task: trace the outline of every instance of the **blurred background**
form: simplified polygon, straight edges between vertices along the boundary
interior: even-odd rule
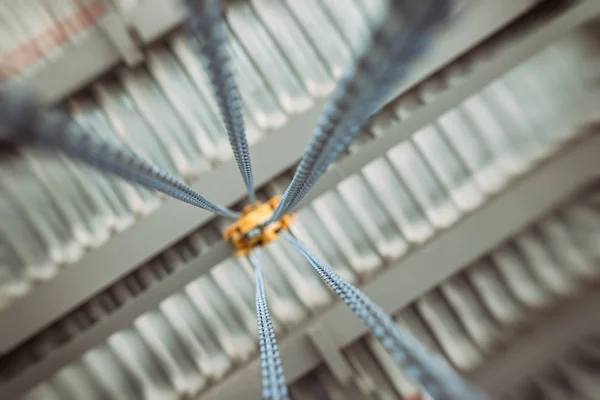
[[[395,316],[396,322],[474,383],[498,399],[600,400],[600,290],[596,282],[600,275],[600,129],[598,107],[600,96],[600,0],[461,0],[456,2],[453,20],[436,32],[436,41],[350,149],[329,169],[302,204],[293,230],[315,254]],[[261,386],[252,269],[245,259],[236,259],[220,235],[228,221],[73,163],[65,157],[12,148],[0,156],[0,398],[10,400],[259,399]],[[0,78],[28,85],[46,105],[59,105],[89,132],[120,143],[177,176],[215,202],[240,209],[245,192],[203,67],[181,26],[187,11],[180,0],[0,0]],[[235,0],[226,3],[231,49],[245,114],[259,199],[266,200],[284,191],[330,93],[370,33],[387,0]],[[357,318],[337,300],[300,255],[284,241],[271,244],[264,252],[266,290],[293,399],[424,399]]]

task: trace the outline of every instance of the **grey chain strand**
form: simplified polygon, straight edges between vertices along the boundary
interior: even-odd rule
[[[392,91],[399,80],[405,77],[410,70],[410,62],[426,51],[431,29],[446,19],[450,13],[451,0],[432,0],[424,1],[390,0],[390,8],[386,16],[372,34],[368,45],[364,48],[353,69],[342,78],[331,97],[298,166],[292,181],[286,190],[270,222],[276,221],[289,212],[300,202],[327,168],[350,144],[360,132],[362,127]]]
[[[256,248],[254,252],[249,255],[249,259],[254,267],[256,278],[256,306],[259,338],[262,380],[262,387],[263,391],[262,398],[266,400],[288,400],[289,397],[284,374],[272,322],[267,303],[260,257],[260,249]]]
[[[240,96],[236,82],[227,44],[227,32],[224,25],[221,0],[185,0],[191,12],[186,22],[186,28],[198,53],[202,58],[214,92],[220,112],[236,162],[248,191],[251,204],[255,204],[256,200],[250,154],[246,136]]]
[[[8,89],[0,88],[0,146],[26,146],[46,150],[57,151],[104,172],[116,175],[126,180],[163,193],[169,196],[222,216],[237,218],[238,214],[223,207],[214,204],[187,185],[160,168],[142,159],[134,153],[118,144],[107,141],[97,136],[88,133],[65,113],[58,110],[43,110],[31,97],[14,93]]]
[[[436,400],[480,400],[485,399],[485,395],[478,390],[471,387],[438,356],[430,352],[412,337],[402,331],[386,313],[363,293],[358,289],[346,281],[327,266],[317,259],[299,242],[292,235],[285,233],[286,237],[305,257],[314,269],[329,286],[367,326],[388,352],[397,365],[402,368],[407,377],[420,385]]]

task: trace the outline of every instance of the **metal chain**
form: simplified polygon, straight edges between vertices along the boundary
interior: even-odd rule
[[[163,193],[192,205],[226,217],[237,218],[237,213],[212,203],[199,193],[160,168],[146,161],[120,145],[89,134],[65,113],[58,110],[44,110],[29,96],[16,94],[15,90],[0,88],[0,145],[28,146],[46,150],[58,151],[70,157],[104,172],[116,175],[126,180]]]
[[[292,181],[284,193],[281,201],[269,222],[274,222],[292,210],[310,190],[326,169],[350,144],[368,120],[373,115],[392,92],[398,81],[406,76],[411,62],[425,51],[431,28],[447,18],[450,12],[450,0],[433,0],[416,2],[404,0],[390,0],[390,9],[375,31],[359,57],[353,69],[342,78],[332,96],[301,160]]]
[[[224,25],[221,0],[185,0],[191,12],[186,22],[186,28],[192,38],[192,42],[203,61],[213,89],[224,125],[239,169],[248,191],[251,203],[255,204],[256,200],[250,154],[246,136],[240,96],[235,78],[227,44],[227,32]]]
[[[253,253],[250,254],[249,258],[255,270],[256,280],[256,303],[260,350],[263,394],[262,398],[266,400],[288,400],[289,397],[284,374],[272,322],[267,303],[262,270],[262,264],[260,258],[260,249],[256,249]]]
[[[438,356],[430,352],[412,337],[403,332],[383,310],[358,289],[346,281],[315,257],[299,242],[292,235],[285,233],[286,237],[300,252],[328,285],[351,309],[363,321],[392,357],[398,366],[402,368],[407,377],[423,387],[435,400],[480,400],[486,398],[479,390],[472,388]]]

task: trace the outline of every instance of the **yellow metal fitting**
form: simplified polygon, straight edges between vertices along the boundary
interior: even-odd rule
[[[225,241],[230,241],[236,250],[235,255],[239,257],[244,256],[251,252],[257,246],[263,247],[277,239],[283,231],[288,230],[291,225],[295,220],[295,216],[291,213],[284,216],[278,221],[273,222],[267,226],[263,225],[270,219],[281,199],[281,196],[277,196],[264,203],[259,201],[254,205],[248,205],[242,211],[242,216],[233,224],[226,229],[223,233],[223,237]]]

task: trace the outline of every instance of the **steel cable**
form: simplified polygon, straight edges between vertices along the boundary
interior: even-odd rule
[[[486,398],[480,391],[471,387],[438,356],[430,352],[412,337],[403,332],[385,312],[357,288],[346,281],[315,257],[297,240],[286,232],[286,237],[300,252],[328,285],[366,325],[389,353],[397,365],[402,368],[407,377],[423,387],[435,400],[478,400]]]
[[[250,154],[246,136],[240,96],[227,46],[227,33],[223,20],[223,11],[220,0],[187,0],[186,2],[191,12],[186,22],[186,28],[198,53],[203,61],[213,89],[234,156],[249,194],[251,204],[255,204],[256,200]]]
[[[238,214],[223,207],[214,204],[190,187],[160,168],[144,160],[124,147],[88,133],[65,113],[58,110],[43,110],[34,99],[26,95],[18,94],[14,89],[0,88],[0,147],[25,146],[59,152],[104,172],[116,175],[126,180],[163,193],[192,205],[226,217],[237,218]]]
[[[256,304],[259,338],[263,393],[262,398],[266,400],[288,400],[289,397],[284,374],[272,322],[267,303],[262,270],[262,265],[260,257],[260,249],[258,248],[248,256],[254,268],[256,279]]]
[[[391,0],[389,11],[371,36],[370,40],[355,64],[354,68],[342,78],[331,97],[298,166],[292,181],[284,193],[281,201],[269,222],[275,221],[291,211],[309,191],[331,162],[345,151],[364,125],[390,95],[398,81],[406,76],[411,62],[425,51],[430,34],[430,30],[450,15],[450,0],[411,1]]]

